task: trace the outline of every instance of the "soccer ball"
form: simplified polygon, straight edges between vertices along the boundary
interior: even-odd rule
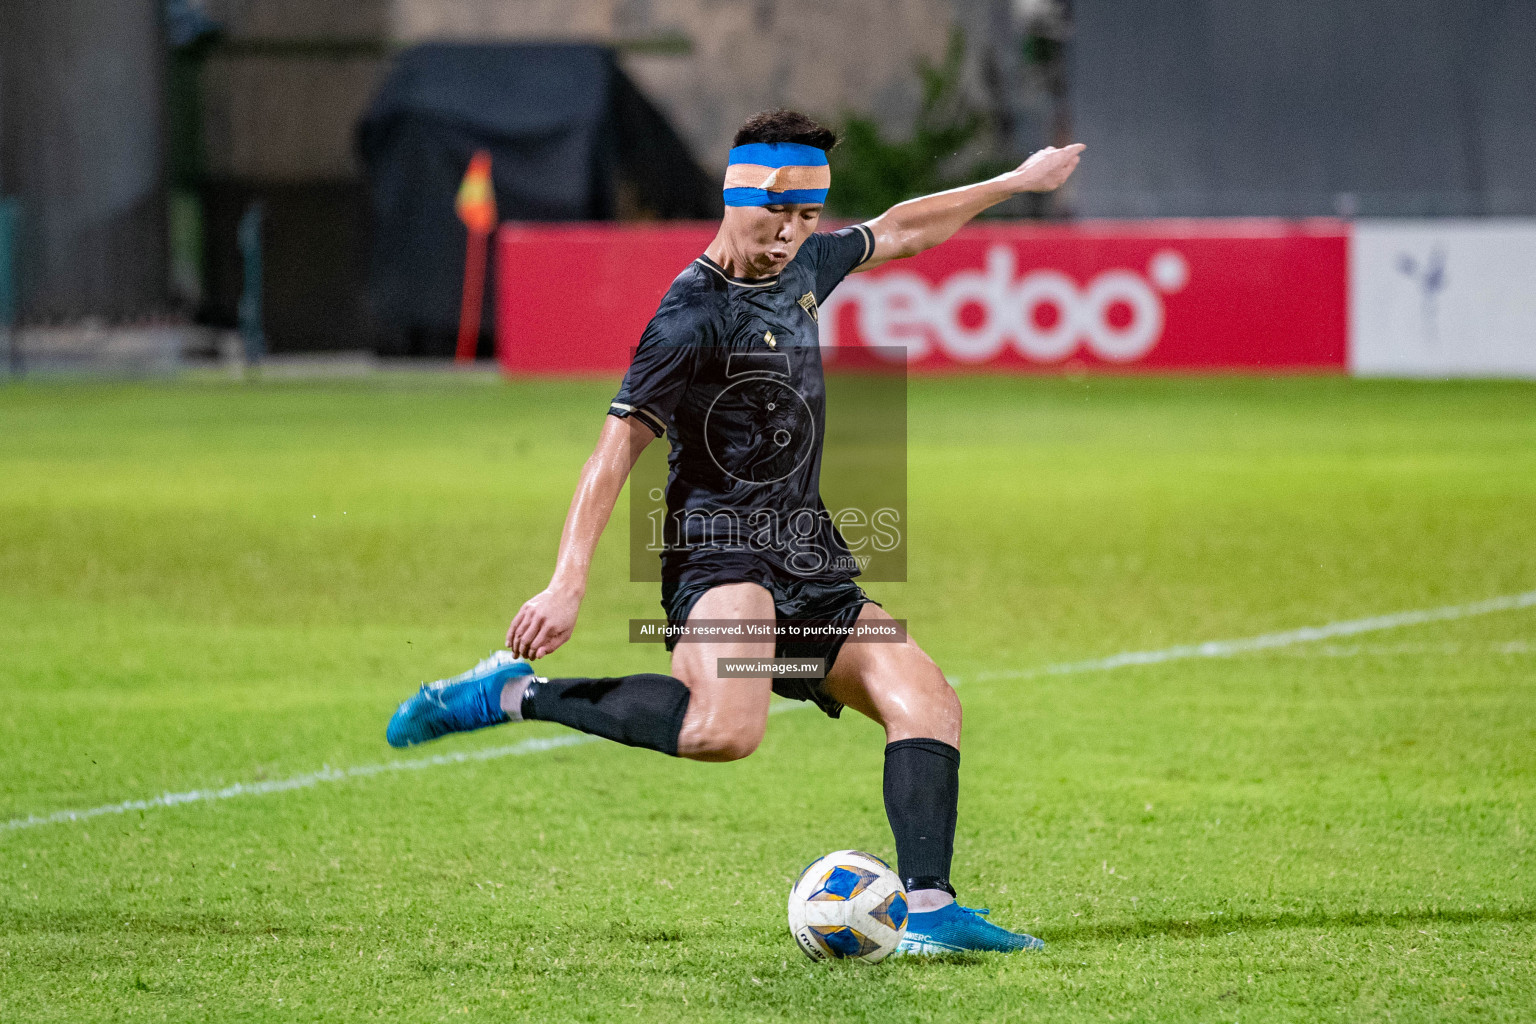
[[[809,865],[793,885],[788,900],[788,925],[798,945],[811,960],[852,959],[875,964],[896,950],[906,931],[908,908],[905,890],[897,873],[883,860],[862,852],[848,850],[828,854]]]

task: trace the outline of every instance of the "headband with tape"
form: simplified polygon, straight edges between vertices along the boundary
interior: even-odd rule
[[[794,143],[753,143],[731,148],[724,186],[724,201],[726,206],[758,206],[800,203],[824,203],[830,186],[830,170],[826,152],[816,147]]]

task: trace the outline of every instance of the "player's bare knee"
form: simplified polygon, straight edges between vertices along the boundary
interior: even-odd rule
[[[711,752],[715,760],[725,762],[740,760],[749,756],[759,747],[762,737],[760,733],[754,734],[739,732],[717,739]]]
[[[963,712],[958,694],[942,675],[935,673],[934,677],[914,686],[901,700],[893,702],[883,719],[889,741],[919,737],[937,739],[958,748],[961,730]]]
[[[963,718],[963,708],[958,694],[950,683],[941,674],[938,684],[933,689],[933,696],[931,702],[932,716],[936,722],[942,723],[945,729],[945,735],[937,737],[957,746]]]
[[[943,683],[941,694],[941,700],[951,711],[957,724],[961,722],[963,715],[963,707],[958,694],[953,685],[946,678]]]
[[[760,726],[724,723],[698,726],[691,729],[686,726],[680,739],[679,752],[682,756],[696,760],[714,762],[726,762],[740,760],[752,754],[760,744],[765,730]]]

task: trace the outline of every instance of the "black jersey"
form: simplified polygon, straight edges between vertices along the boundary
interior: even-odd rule
[[[825,390],[817,327],[819,305],[842,279],[872,255],[875,241],[869,227],[861,224],[832,233],[812,234],[779,276],[737,279],[703,255],[677,276],[643,334],[609,414],[637,419],[670,442],[662,577],[676,580],[685,569],[728,553],[764,561],[776,575],[817,580],[850,579],[859,571],[822,502],[819,487],[825,411]]]

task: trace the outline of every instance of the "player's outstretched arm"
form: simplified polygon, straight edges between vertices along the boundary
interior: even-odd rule
[[[593,553],[631,470],[648,443],[656,436],[636,418],[607,417],[594,451],[585,464],[565,521],[555,571],[548,587],[523,604],[510,623],[505,644],[518,656],[535,660],[550,654],[571,637],[584,594]]]
[[[1021,193],[1054,191],[1068,179],[1078,164],[1084,145],[1074,144],[1059,149],[1049,147],[1035,153],[1016,169],[986,181],[917,198],[898,204],[867,224],[874,234],[875,246],[870,258],[857,269],[864,270],[893,259],[913,256],[948,239],[973,218],[986,209]]]

